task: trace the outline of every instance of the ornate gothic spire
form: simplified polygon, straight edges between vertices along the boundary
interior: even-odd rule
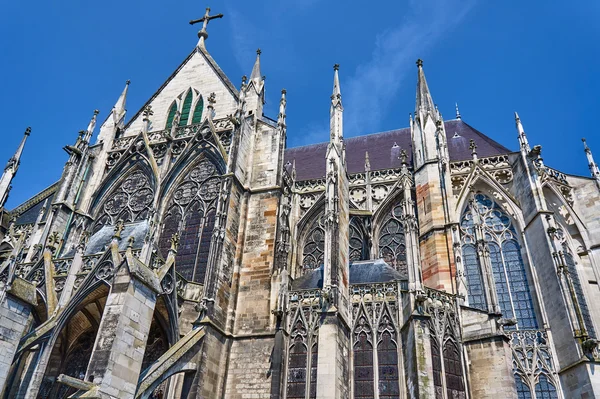
[[[287,93],[285,89],[282,89],[279,109],[278,120],[278,126],[285,127],[286,127],[286,104],[287,106],[286,93]]]
[[[99,110],[95,109],[92,117],[85,132],[84,141],[88,143],[89,143],[90,140],[93,134],[97,121],[97,115],[99,114]]]
[[[528,154],[531,150],[527,137],[525,133],[519,116],[517,112],[515,112],[515,118],[516,126],[518,133],[518,138],[520,145],[521,151],[525,153],[526,154]]]
[[[124,119],[126,112],[126,101],[130,80],[127,80],[125,87],[112,110],[114,125],[118,127],[122,127]]]
[[[584,145],[584,151],[585,151],[588,162],[589,169],[592,176],[596,181],[599,187],[600,187],[600,169],[596,163],[595,163],[591,149],[588,146],[585,138],[581,138]]]
[[[4,207],[10,190],[11,182],[15,175],[16,175],[27,138],[30,135],[31,129],[29,126],[25,131],[22,140],[15,153],[8,161],[3,173],[0,177],[0,210]]]
[[[250,79],[251,81],[255,81],[257,83],[261,81],[259,80],[262,80],[261,68],[260,63],[260,56],[262,52],[259,47],[256,52],[257,56],[251,73]]]
[[[339,80],[339,64],[334,64],[334,79],[333,90],[331,98],[330,115],[330,142],[334,142],[341,145],[343,138],[343,131],[342,120],[343,112],[342,99]]]
[[[416,63],[418,68],[418,78],[416,96],[416,101],[415,114],[419,115],[420,113],[425,114],[429,112],[433,115],[433,114],[437,114],[436,109],[431,96],[427,83],[423,69],[423,61],[419,58]]]

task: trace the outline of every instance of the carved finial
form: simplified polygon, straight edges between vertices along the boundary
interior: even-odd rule
[[[31,133],[31,127],[27,127],[24,134],[25,136],[29,136]]]
[[[407,153],[405,149],[402,149],[400,152],[400,157],[399,157],[403,166],[406,165],[407,165],[407,157],[408,159]]]
[[[365,171],[370,171],[371,169],[369,155],[368,151],[366,151],[365,154],[365,163],[364,168],[365,166]]]
[[[54,230],[54,232],[50,234],[47,240],[46,247],[54,253],[60,244],[61,240],[61,238],[58,232]]]
[[[256,51],[257,56],[258,55],[261,55],[262,53],[261,49],[259,47]]]
[[[114,232],[113,239],[121,239],[121,234],[124,228],[124,223],[122,219],[119,219],[116,224],[114,228]]]
[[[242,85],[246,85],[247,83],[247,77],[248,76],[244,75],[242,77]]]
[[[474,160],[477,160],[477,146],[474,140],[472,139],[471,138],[469,148],[471,151],[472,156]]]
[[[340,66],[340,65],[336,63],[333,67],[334,71],[338,71]]]
[[[135,237],[133,236],[129,236],[128,241],[128,243],[127,248],[132,249],[135,241]]]
[[[83,250],[86,248],[88,242],[91,235],[91,233],[90,232],[86,230],[87,231],[83,231],[80,237],[79,242],[77,246],[78,249]]]
[[[213,92],[209,94],[208,100],[209,104],[213,107],[216,102],[216,94]]]
[[[417,67],[422,67],[423,65],[423,61],[422,59],[418,59],[416,62]]]
[[[144,109],[143,113],[144,119],[142,120],[147,121],[148,121],[150,116],[154,115],[153,114],[152,107],[151,105],[147,105]]]
[[[179,234],[176,232],[171,236],[170,241],[171,247],[170,245],[170,250],[176,253],[177,253],[178,248],[180,240]]]

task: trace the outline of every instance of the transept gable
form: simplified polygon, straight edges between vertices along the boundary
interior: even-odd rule
[[[177,105],[179,112],[183,111],[183,105],[191,87],[194,91],[192,107],[195,107],[200,99],[204,101],[210,93],[214,93],[219,105],[216,109],[215,119],[222,118],[234,113],[237,107],[238,93],[234,86],[206,50],[195,48],[179,67],[147,102],[140,109],[125,126],[125,136],[129,136],[143,129],[142,112],[149,104],[154,112],[152,120],[152,127],[148,130],[153,131],[166,129],[168,118],[175,116],[170,111],[175,101]],[[195,109],[191,108],[190,117]],[[185,97],[180,95],[185,92]],[[187,119],[190,124],[192,119]]]

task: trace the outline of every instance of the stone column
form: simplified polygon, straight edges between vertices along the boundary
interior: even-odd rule
[[[18,277],[6,289],[6,295],[0,304],[0,319],[2,323],[0,327],[0,394],[5,388],[9,371],[11,366],[20,341],[26,328],[27,328],[32,306],[36,306],[36,293],[34,285]]]
[[[149,331],[160,286],[157,279],[149,269],[134,260],[132,256],[127,256],[127,264],[120,267],[115,275],[110,293],[107,300],[85,379],[89,382],[93,382],[101,393],[118,398],[133,397],[136,391]]]

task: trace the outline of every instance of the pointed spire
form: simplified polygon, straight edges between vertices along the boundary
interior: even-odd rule
[[[95,109],[92,117],[85,132],[84,139],[84,141],[89,142],[93,134],[97,121],[97,115],[99,114],[99,110]]]
[[[516,126],[518,133],[518,138],[520,145],[522,153],[523,152],[527,155],[531,150],[527,137],[525,133],[519,116],[517,112],[515,112],[515,120]]]
[[[415,113],[417,116],[421,110],[423,113],[432,112],[432,113],[436,110],[428,87],[423,69],[423,61],[419,58],[416,63],[418,68],[418,78],[416,96],[416,102]]]
[[[457,120],[461,120],[462,119],[459,109],[458,103],[455,103],[456,114],[456,118]]]
[[[116,127],[120,124],[123,124],[124,117],[126,112],[126,101],[130,80],[127,80],[125,87],[112,110],[114,123]]]
[[[31,132],[31,128],[27,127],[25,131],[22,139],[14,155],[9,162],[12,161],[16,162],[16,167],[18,167],[24,148],[26,141],[29,136]]]
[[[284,89],[282,89],[279,109],[278,120],[278,126],[285,127],[286,125],[286,108],[287,104],[286,95],[287,91]]]
[[[251,73],[250,80],[258,82],[262,79],[260,63],[260,56],[262,52],[259,47],[256,52],[257,55],[256,60]]]
[[[585,151],[588,162],[589,169],[592,176],[596,181],[599,187],[600,187],[600,169],[596,163],[595,163],[591,149],[588,146],[585,138],[581,138],[584,145],[584,151]]]
[[[336,101],[341,103],[341,93],[339,79],[339,64],[335,64],[333,68],[334,70],[334,77],[333,92],[331,97],[332,101],[332,103],[336,103]]]
[[[29,126],[25,131],[22,140],[15,153],[8,161],[3,173],[0,177],[0,209],[4,208],[11,186],[11,182],[15,175],[20,164],[20,160],[22,155],[27,138],[30,135],[31,129]]]
[[[330,117],[330,142],[336,143],[336,145],[341,145],[343,140],[343,111],[339,78],[339,64],[335,64],[333,68],[334,70],[334,78],[333,91],[331,96]]]

